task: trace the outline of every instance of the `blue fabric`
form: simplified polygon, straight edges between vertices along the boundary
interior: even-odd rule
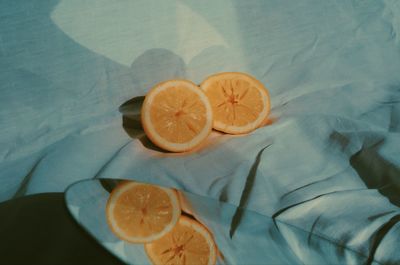
[[[210,198],[182,192],[179,198],[184,198],[185,204],[184,210],[189,210],[197,220],[206,226],[212,234],[219,251],[222,255],[217,255],[217,264],[300,264],[301,262],[291,250],[279,231],[274,220],[270,217],[247,210],[242,211],[239,223],[231,237],[231,222],[238,210],[234,205],[218,201]],[[110,195],[111,187],[116,185],[110,180],[86,180],[75,183],[67,189],[65,197],[68,209],[77,222],[103,246],[127,264],[149,264],[149,259],[142,244],[134,244],[119,239],[111,230],[106,219],[106,204]],[[328,242],[314,235],[313,240],[327,244]]]
[[[292,1],[128,1],[81,1],[75,0],[7,1],[0,1],[0,200],[46,191],[62,191],[74,181],[91,178],[130,178],[170,186],[242,206],[288,224],[279,229],[291,249],[302,263],[336,262],[339,258],[347,263],[359,263],[353,256],[343,254],[338,246],[347,248],[369,260],[381,263],[399,262],[400,256],[395,252],[399,235],[400,117],[400,2],[395,0],[335,1],[306,0]],[[242,71],[252,74],[265,84],[271,93],[273,123],[241,138],[213,133],[206,147],[197,152],[183,155],[163,153],[152,146],[135,125],[134,116],[138,103],[129,99],[143,95],[154,83],[171,78],[187,78],[198,83],[208,75],[219,71]],[[335,244],[317,247],[306,244],[300,230],[307,234],[312,230]],[[300,228],[294,232],[290,227]]]

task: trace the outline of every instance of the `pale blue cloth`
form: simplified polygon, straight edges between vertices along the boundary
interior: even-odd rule
[[[255,1],[129,1],[99,0],[95,1],[61,0],[12,1],[2,0],[0,4],[0,200],[41,192],[62,191],[73,182],[94,177],[131,178],[175,187],[242,206],[286,223],[278,228],[301,263],[335,262],[358,263],[360,258],[381,263],[400,262],[398,248],[400,203],[400,2],[395,0],[371,0],[329,1],[313,0],[285,1],[277,0]],[[198,83],[208,75],[219,71],[241,71],[250,73],[263,82],[271,93],[274,123],[241,138],[213,133],[209,140],[210,144],[198,152],[182,156],[162,153],[153,149],[143,136],[131,138],[128,133],[138,136],[130,121],[123,126],[119,107],[132,98],[144,94],[154,83],[171,78],[188,78]],[[306,234],[312,230],[335,244],[313,246],[299,230]],[[121,111],[128,115],[136,104],[125,104]],[[340,248],[350,249],[357,256],[345,254]]]
[[[230,234],[231,220],[237,211],[236,206],[209,198],[183,192],[181,196],[185,198],[186,204],[191,210],[196,219],[207,227],[212,234],[221,255],[217,255],[217,264],[253,264],[300,264],[301,262],[291,250],[279,231],[277,226],[272,218],[247,210],[243,212],[240,223],[231,238]],[[106,219],[106,205],[111,189],[106,188],[97,180],[85,180],[73,184],[67,190],[65,195],[67,206],[71,214],[79,224],[97,240],[100,244],[126,263],[131,264],[150,264],[149,259],[146,254],[143,244],[129,243],[118,238],[111,230]],[[329,244],[326,240],[313,236],[314,241]]]

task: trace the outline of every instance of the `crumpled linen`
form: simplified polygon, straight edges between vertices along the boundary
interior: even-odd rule
[[[399,233],[400,119],[400,2],[393,0],[367,1],[217,1],[145,1],[104,1],[47,0],[43,1],[2,1],[0,7],[0,201],[28,194],[51,191],[62,191],[75,181],[91,178],[129,178],[173,187],[235,204],[282,221],[288,225],[279,225],[279,230],[301,263],[312,263],[344,261],[348,263],[371,262],[383,263],[400,262],[396,250]],[[182,155],[161,152],[149,143],[129,113],[137,111],[137,103],[132,98],[144,95],[151,86],[162,80],[173,78],[188,78],[199,84],[207,75],[221,71],[241,71],[250,73],[263,82],[270,91],[272,104],[271,124],[244,136],[232,136],[213,133],[204,148],[196,152]],[[332,243],[327,245],[307,243],[307,235],[311,230]],[[342,248],[351,250],[354,255],[343,254]]]

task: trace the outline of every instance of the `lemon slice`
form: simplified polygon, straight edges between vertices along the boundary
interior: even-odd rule
[[[156,265],[163,264],[186,265],[190,264],[201,265],[212,265],[216,264],[217,248],[212,236],[208,230],[201,224],[195,220],[185,216],[181,216],[178,223],[173,230],[158,240],[145,244],[145,250],[152,263]]]
[[[141,114],[142,124],[146,134],[153,143],[159,147],[172,152],[178,152],[189,151],[202,143],[210,133],[212,129],[212,109],[209,100],[203,91],[192,82],[184,80],[169,80],[155,86],[146,96],[142,107]]]
[[[141,243],[150,242],[163,236],[173,229],[177,222],[181,214],[181,210],[178,198],[174,190],[152,185],[128,181],[122,183],[113,190],[108,200],[106,208],[106,215],[109,226],[116,236],[123,240],[134,243]]]
[[[262,83],[253,77],[247,74],[235,72],[227,72],[213,75],[209,77],[201,83],[200,87],[206,94],[210,101],[213,111],[214,119],[213,124],[213,128],[220,131],[231,134],[240,134],[247,133],[259,127],[266,119],[270,111],[270,98],[267,90]]]

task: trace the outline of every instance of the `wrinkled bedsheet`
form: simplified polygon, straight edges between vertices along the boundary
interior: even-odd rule
[[[399,242],[400,228],[400,2],[395,0],[346,0],[330,1],[310,0],[288,1],[272,0],[260,1],[201,1],[187,0],[167,1],[65,0],[7,1],[0,1],[0,201],[35,193],[62,191],[76,181],[93,178],[127,178],[169,186],[234,204],[277,220],[278,230],[286,242],[283,246],[293,253],[300,263],[356,263],[394,264],[400,262]],[[144,135],[136,118],[142,96],[155,83],[172,78],[186,78],[198,83],[208,75],[219,71],[241,71],[250,73],[263,82],[270,91],[272,103],[271,123],[245,136],[230,136],[214,132],[203,149],[185,155],[166,153],[154,147]],[[273,249],[264,249],[275,263],[281,261]]]

